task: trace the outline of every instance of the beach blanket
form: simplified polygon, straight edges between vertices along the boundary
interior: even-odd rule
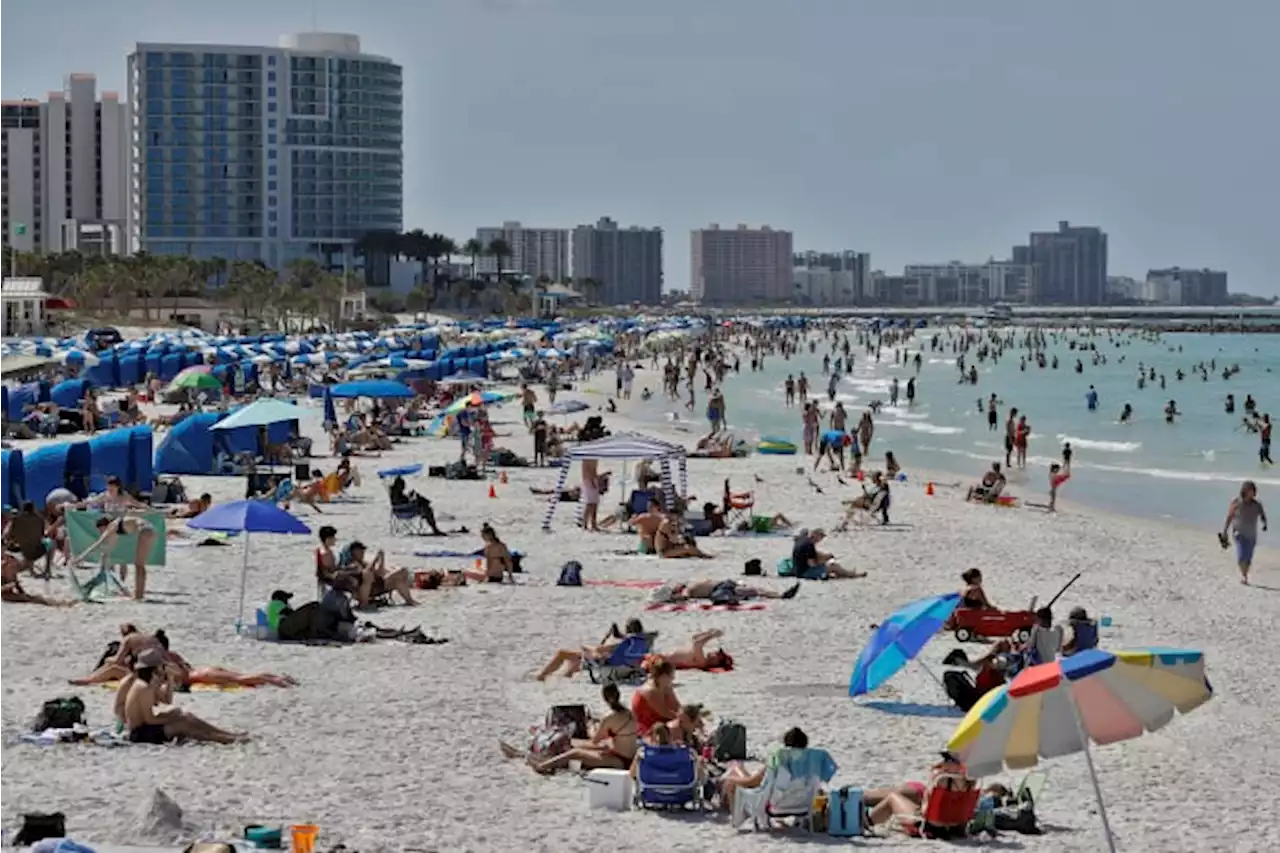
[[[763,602],[751,602],[740,604],[716,604],[705,602],[651,603],[646,605],[645,610],[651,612],[671,613],[684,612],[720,612],[757,611],[767,609],[767,604]]]
[[[654,589],[662,586],[667,582],[660,580],[615,580],[604,579],[600,580],[588,580],[584,581],[585,585],[592,586],[613,587],[631,589]]]
[[[225,685],[197,683],[189,686],[190,692],[235,692],[247,689],[254,689],[245,685]],[[99,687],[103,689],[116,690],[119,688],[119,681],[102,682]]]
[[[468,552],[448,550],[420,551],[413,552],[413,556],[425,558],[471,558],[483,556],[484,550],[482,547],[474,551]],[[524,557],[523,552],[512,548],[511,553],[513,557]]]

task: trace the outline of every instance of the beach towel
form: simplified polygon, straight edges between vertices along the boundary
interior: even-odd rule
[[[190,692],[235,692],[247,689],[253,689],[252,687],[244,685],[226,685],[198,683],[189,686]],[[116,690],[119,688],[119,681],[110,681],[99,684],[101,689]]]
[[[665,581],[659,580],[621,580],[600,579],[596,580],[585,580],[584,584],[588,586],[593,586],[612,587],[630,589],[655,589],[664,585]]]
[[[41,746],[52,746],[66,744],[78,744],[109,747],[128,746],[132,744],[124,734],[115,732],[111,727],[93,730],[83,729],[47,729],[40,732],[30,731],[19,733],[15,742]]]
[[[705,602],[698,602],[662,603],[658,602],[647,604],[645,610],[651,612],[671,613],[684,612],[718,612],[757,611],[767,609],[767,604],[763,602],[751,602],[739,604],[717,604]]]
[[[480,548],[469,552],[446,550],[424,551],[416,551],[412,554],[417,557],[428,558],[471,558],[483,556],[484,548]],[[525,556],[523,552],[512,548],[510,552],[513,558]]]
[[[94,524],[103,513],[93,510],[72,510],[65,513],[66,525],[72,553],[79,554],[95,542],[101,533]],[[166,562],[166,516],[161,512],[140,512],[131,514],[145,519],[156,531],[147,559],[147,566],[164,566]],[[133,533],[118,536],[108,563],[134,565],[138,538]],[[96,553],[89,558],[95,560],[101,557]]]

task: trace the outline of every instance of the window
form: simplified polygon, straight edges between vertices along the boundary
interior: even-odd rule
[[[267,78],[268,82],[276,82],[276,75],[275,71],[268,71]]]
[[[269,98],[274,98],[277,96],[276,87],[274,86],[268,86],[267,94]]]
[[[277,120],[274,118],[268,118],[268,129],[277,129]]]
[[[268,212],[268,222],[277,222],[277,213],[274,209]]]
[[[276,238],[278,233],[277,227],[273,226],[268,228],[268,237],[272,238]]]
[[[274,164],[268,164],[268,176],[277,176],[277,166]]]
[[[277,184],[278,182],[274,180],[270,180],[268,183],[268,191],[273,192],[277,191]]]
[[[273,101],[268,103],[267,107],[268,111],[273,113],[277,111],[277,103]]]
[[[274,146],[277,142],[277,133],[268,133],[268,143]]]
[[[274,67],[276,64],[276,55],[267,55],[267,65]]]
[[[273,160],[277,158],[277,150],[273,148],[268,150],[268,159]]]
[[[268,197],[268,207],[275,207],[277,204],[277,197],[273,195]]]

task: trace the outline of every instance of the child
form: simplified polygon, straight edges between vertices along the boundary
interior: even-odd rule
[[[1056,500],[1058,488],[1068,480],[1071,475],[1069,461],[1065,467],[1056,463],[1051,464],[1049,471],[1049,484],[1050,488],[1048,510],[1050,512],[1056,512]],[[1069,459],[1069,444],[1063,454]]]

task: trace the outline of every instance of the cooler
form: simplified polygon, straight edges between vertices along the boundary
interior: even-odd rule
[[[586,774],[586,782],[588,786],[588,806],[593,809],[606,809],[618,811],[630,809],[633,797],[632,779],[628,771],[611,769],[593,769]]]

